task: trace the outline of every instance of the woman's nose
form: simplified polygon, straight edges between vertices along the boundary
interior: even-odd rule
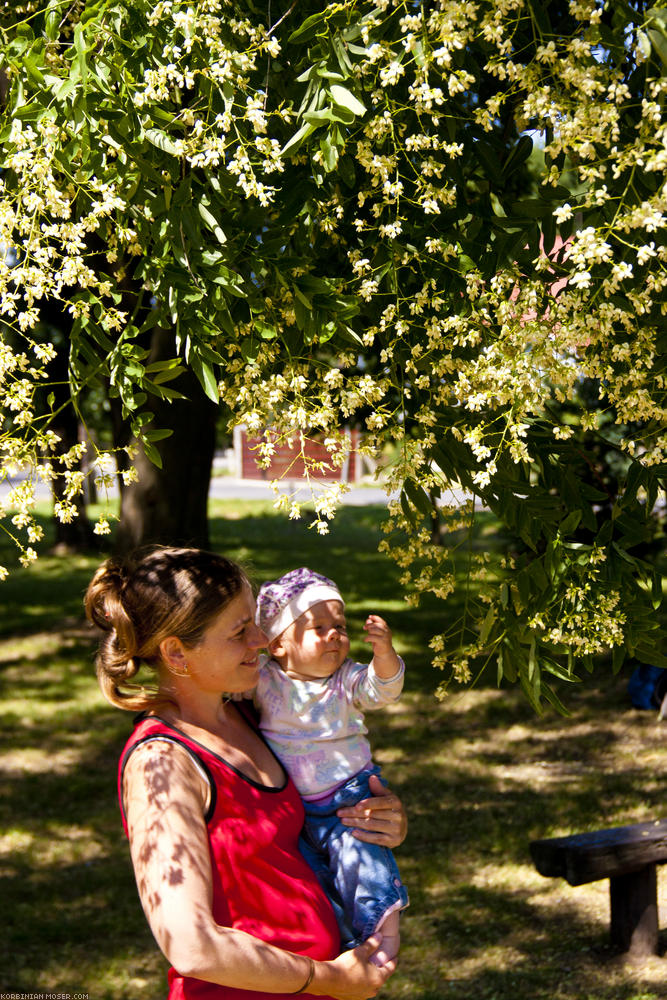
[[[249,630],[246,641],[248,646],[252,648],[260,648],[266,646],[268,643],[268,638],[259,626],[254,625],[252,631]]]

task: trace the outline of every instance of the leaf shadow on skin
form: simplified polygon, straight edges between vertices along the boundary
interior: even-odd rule
[[[201,886],[211,886],[211,867],[204,818],[194,807],[197,798],[192,797],[192,808],[186,800],[180,800],[178,789],[193,781],[193,766],[181,748],[167,742],[158,741],[142,749],[141,759],[135,761],[126,790],[130,822],[130,839],[136,882],[144,910],[156,940],[164,954],[169,957],[181,934],[192,927],[188,914],[199,912],[203,920],[197,920],[199,934],[206,934],[206,916],[210,924],[210,899]],[[197,835],[197,824],[201,824],[200,836]]]

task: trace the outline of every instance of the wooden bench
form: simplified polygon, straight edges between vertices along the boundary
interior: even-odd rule
[[[548,877],[563,877],[573,886],[610,878],[611,942],[622,951],[638,957],[656,954],[658,949],[657,865],[667,862],[667,819],[575,835],[533,841],[530,845],[531,856],[539,874]]]

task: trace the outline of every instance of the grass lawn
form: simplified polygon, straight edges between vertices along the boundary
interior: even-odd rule
[[[325,539],[275,513],[268,503],[219,501],[212,505],[213,547],[242,560],[258,582],[305,563],[335,578],[346,596],[352,635],[360,635],[364,615],[374,609],[388,618],[408,668],[405,694],[398,705],[368,718],[377,758],[394,789],[402,796],[410,816],[410,836],[396,854],[412,898],[404,922],[400,969],[381,994],[383,1000],[656,1000],[667,995],[665,958],[630,965],[608,946],[608,883],[572,888],[561,880],[543,879],[532,867],[528,850],[530,839],[664,817],[664,775],[667,769],[667,722],[658,725],[654,714],[633,710],[625,694],[628,672],[615,679],[605,672],[563,693],[573,715],[536,717],[517,691],[482,680],[473,691],[454,693],[442,704],[432,696],[439,678],[429,666],[427,638],[442,627],[443,605],[413,611],[402,603],[397,570],[377,553],[381,507],[344,508]],[[82,557],[44,556],[31,571],[16,570],[2,586],[4,615],[0,625],[0,689],[5,717],[0,737],[0,895],[7,917],[0,940],[0,993],[87,992],[91,1000],[158,1000],[165,995],[165,964],[152,941],[139,904],[117,809],[115,782],[117,758],[131,725],[131,717],[105,704],[97,690],[93,667],[95,641],[82,619],[82,595],[101,554]],[[667,945],[667,877],[660,886],[662,953]],[[357,640],[352,651],[362,657],[366,647]]]

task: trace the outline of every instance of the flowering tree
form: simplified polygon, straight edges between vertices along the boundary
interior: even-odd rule
[[[544,697],[558,703],[547,674],[574,679],[578,665],[610,651],[616,669],[628,654],[666,664],[659,651],[661,578],[641,554],[659,528],[656,510],[665,486],[665,209],[667,10],[636,0],[457,0],[258,4],[240,0],[28,0],[1,4],[4,102],[0,288],[5,335],[0,368],[7,415],[2,440],[4,466],[35,463],[55,445],[49,420],[36,421],[31,403],[51,350],[37,334],[42,302],[60,299],[72,315],[70,378],[72,396],[104,379],[142,453],[158,461],[169,414],[155,405],[176,395],[172,380],[187,367],[212,401],[223,400],[237,421],[266,436],[259,458],[269,459],[277,437],[324,436],[333,466],[345,460],[344,423],[362,422],[367,453],[378,456],[391,444],[397,457],[387,474],[400,499],[391,505],[383,548],[400,564],[409,601],[429,592],[445,601],[453,588],[452,547],[483,505],[498,514],[511,538],[500,576],[490,584],[483,554],[470,556],[464,620],[432,637],[435,662],[449,679],[468,680],[473,662],[496,661],[500,677],[520,681],[535,707]],[[40,464],[46,476],[64,473],[72,498],[78,485],[74,452]],[[36,538],[28,485],[15,492],[16,526]],[[315,529],[325,531],[336,502],[336,489],[316,497]],[[531,190],[527,168],[538,148],[543,167]],[[612,488],[598,457],[615,460],[619,475]],[[458,487],[468,492],[468,503],[452,500]],[[298,516],[298,503],[278,499]],[[101,479],[111,474],[100,455]]]

